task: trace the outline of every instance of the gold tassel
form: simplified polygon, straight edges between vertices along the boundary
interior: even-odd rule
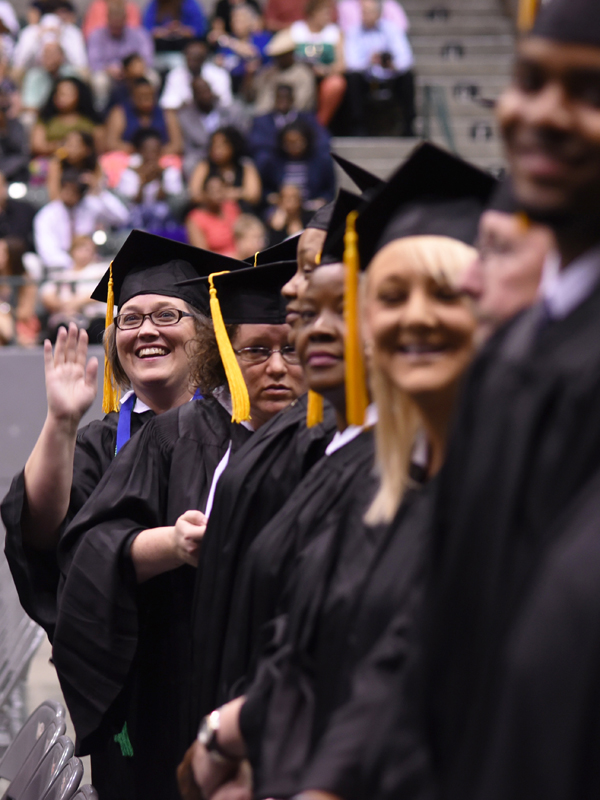
[[[107,343],[105,345],[104,383],[103,386],[103,403],[102,408],[104,413],[109,413],[113,411],[119,411],[119,399],[120,391],[116,384],[112,368],[109,361],[108,356]],[[110,265],[108,288],[107,293],[107,306],[105,324],[106,330],[113,323],[114,317],[114,287],[112,261]]]
[[[537,14],[538,6],[538,0],[519,0],[517,23],[518,31],[523,34],[528,32],[533,28]]]
[[[530,217],[524,212],[520,212],[516,215],[517,217],[517,221],[520,233],[525,234],[531,227],[532,223]]]
[[[254,267],[257,267],[257,262],[260,250],[255,253],[254,262]]]
[[[346,325],[345,358],[346,421],[350,425],[363,425],[368,404],[368,399],[359,323],[358,294],[359,268],[358,239],[355,226],[358,213],[354,211],[348,214],[344,241],[345,289],[345,308],[344,313]]]
[[[318,251],[315,257],[315,266],[320,266],[322,257],[322,251]]]
[[[319,394],[309,389],[308,395],[307,414],[306,424],[309,429],[319,424],[323,421],[323,397]]]
[[[227,379],[232,402],[232,422],[239,423],[250,419],[250,402],[247,388],[239,365],[227,333],[213,279],[218,275],[227,273],[228,271],[210,274],[209,278],[210,296],[210,309],[217,343]]]

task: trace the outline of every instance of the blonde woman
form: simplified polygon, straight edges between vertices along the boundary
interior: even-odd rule
[[[473,356],[476,321],[470,303],[459,291],[460,278],[477,254],[468,243],[474,239],[478,218],[494,180],[452,157],[426,145],[401,168],[359,218],[362,263],[369,264],[365,286],[365,322],[372,374],[372,393],[379,411],[376,434],[379,481],[373,493],[361,474],[346,494],[346,508],[335,528],[317,539],[303,552],[290,588],[285,637],[275,656],[264,658],[246,695],[229,703],[205,720],[189,757],[196,782],[207,799],[228,780],[238,793],[248,772],[242,759],[249,759],[253,770],[253,796],[285,798],[303,792],[317,796],[349,794],[361,776],[360,763],[379,727],[374,710],[388,707],[395,697],[386,695],[388,670],[398,671],[418,589],[428,531],[428,492],[418,488],[439,471],[444,459],[447,436],[461,380]],[[460,185],[464,195],[452,200],[455,185]],[[437,190],[427,186],[429,176],[436,176]],[[314,574],[323,576],[316,588]]]

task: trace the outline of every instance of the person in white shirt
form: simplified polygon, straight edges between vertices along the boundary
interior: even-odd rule
[[[374,80],[388,84],[394,99],[402,111],[403,122],[401,135],[412,136],[415,115],[414,76],[412,70],[414,59],[406,33],[398,25],[382,17],[382,0],[361,0],[362,23],[348,32],[345,38],[345,58],[348,86],[347,97],[353,135],[366,135],[367,103],[370,83]]]
[[[219,100],[221,106],[229,106],[233,101],[230,75],[226,70],[208,61],[208,48],[205,42],[201,40],[193,40],[186,45],[184,52],[186,65],[175,67],[168,73],[159,103],[164,110],[177,110],[193,101],[192,82],[193,78],[200,76],[208,83],[214,94]]]
[[[65,170],[62,175],[60,197],[41,208],[34,218],[34,238],[36,249],[45,267],[52,269],[72,269],[73,261],[70,252],[74,238],[78,236],[92,235],[99,226],[105,225],[119,227],[126,225],[129,219],[129,212],[122,202],[108,190],[100,190],[93,186],[89,187],[80,181],[79,174],[72,170]]]
[[[26,26],[21,32],[14,50],[12,63],[16,78],[20,79],[28,68],[38,65],[44,45],[49,42],[58,42],[62,48],[67,64],[83,72],[87,71],[88,65],[87,53],[82,32],[73,24],[64,24],[56,14],[45,14],[38,24]]]

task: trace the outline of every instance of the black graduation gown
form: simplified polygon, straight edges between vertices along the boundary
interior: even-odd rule
[[[78,752],[105,751],[112,737],[120,732],[126,720],[134,756],[124,760],[136,786],[132,797],[176,798],[175,770],[188,745],[191,656],[190,616],[195,570],[186,565],[138,585],[129,553],[131,542],[142,529],[171,525],[188,509],[205,507],[213,475],[231,440],[233,452],[252,434],[245,427],[231,423],[229,413],[213,397],[183,405],[152,420],[133,441],[126,444],[82,510],[67,529],[59,547],[59,565],[62,573],[53,655],[61,685],[76,731]],[[121,797],[120,790],[111,793],[111,774],[107,788],[102,797]]]
[[[229,463],[219,482],[202,547],[194,600],[193,630],[194,634],[194,718],[190,738],[195,735],[201,717],[217,705],[219,672],[232,594],[238,580],[240,565],[255,536],[279,510],[310,468],[321,458],[335,431],[335,417],[331,406],[326,403],[323,423],[310,429],[306,427],[307,396],[305,395],[260,429]]]
[[[600,464],[600,287],[564,319],[542,326],[540,306],[524,313],[492,340],[473,368],[441,478],[433,554],[431,587],[426,615],[425,654],[427,674],[423,687],[426,718],[433,761],[443,797],[472,798],[488,740],[498,694],[502,646],[539,564],[558,532],[553,524]]]
[[[25,500],[24,469],[14,478],[9,491],[2,502],[1,511],[3,523],[6,529],[5,552],[21,604],[28,615],[44,628],[52,642],[56,620],[56,596],[60,574],[57,563],[55,551],[40,551],[23,545],[21,522]],[[118,413],[109,413],[101,420],[93,421],[78,431],[74,457],[73,481],[68,512],[61,527],[62,532],[89,498],[113,460],[115,455]],[[155,413],[149,410],[140,414],[132,413],[131,426],[132,437]]]
[[[567,520],[559,524],[560,535],[541,567],[512,630],[503,655],[503,676],[498,715],[494,723],[492,741],[478,795],[483,800],[591,800],[600,796],[600,615],[600,473],[591,482],[574,504]]]
[[[416,491],[408,494],[392,526],[368,528],[362,520],[376,487],[362,476],[349,487],[338,522],[305,549],[295,571],[289,604],[288,628],[279,651],[262,662],[242,712],[241,725],[253,759],[256,795],[288,797],[303,789],[320,789],[346,796],[354,791],[362,755],[378,721],[372,710],[376,700],[388,706],[391,698],[386,694],[390,675],[403,668],[406,652],[397,641],[404,644],[420,579],[430,520],[428,501]],[[355,673],[375,650],[380,651],[365,686],[354,692]],[[394,659],[390,670],[390,648],[379,644],[396,617],[402,615],[402,625],[394,627]]]

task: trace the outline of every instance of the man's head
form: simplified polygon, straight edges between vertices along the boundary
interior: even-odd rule
[[[296,44],[288,28],[277,33],[268,44],[265,49],[266,54],[274,59],[277,68],[281,71],[288,69],[294,64]]]
[[[274,111],[280,114],[286,115],[294,108],[294,91],[292,86],[285,84],[280,84],[276,86],[275,92]]]
[[[512,85],[503,93],[498,106],[498,115],[505,142],[516,194],[521,204],[534,218],[547,221],[556,228],[576,222],[580,224],[600,220],[600,6],[596,0],[551,0],[542,9],[533,32],[519,43]]]
[[[60,44],[56,41],[49,41],[43,47],[41,57],[41,64],[44,70],[51,75],[56,75],[59,71],[63,64],[65,59],[63,50]]]
[[[138,78],[144,77],[146,73],[146,65],[144,59],[139,54],[135,53],[124,58],[122,62],[123,74],[126,80],[130,81],[134,81]]]
[[[196,76],[192,82],[192,91],[195,104],[201,113],[208,114],[214,109],[216,102],[216,98],[209,84],[200,76]]]
[[[478,257],[464,273],[461,282],[461,289],[474,298],[480,338],[487,338],[497,327],[523,309],[533,304],[536,299],[544,262],[547,255],[554,247],[554,239],[550,230],[543,225],[531,224],[521,215],[497,210],[488,210],[482,215],[479,226]]]
[[[131,95],[132,104],[139,114],[151,114],[155,105],[155,90],[151,83],[145,77],[135,79]]]
[[[206,42],[199,40],[193,40],[186,45],[184,52],[187,68],[194,77],[200,74],[202,67],[208,56],[208,48]]]
[[[382,11],[382,4],[381,0],[361,0],[361,8],[362,24],[364,28],[369,29],[373,28],[380,19]]]
[[[125,6],[119,2],[111,2],[108,7],[108,11],[107,26],[111,37],[115,39],[121,39],[125,30],[126,20],[126,13]]]
[[[61,178],[60,199],[67,208],[72,209],[82,200],[87,188],[86,185],[81,182],[79,173],[75,170],[66,168],[63,172]]]
[[[140,128],[134,135],[132,139],[132,143],[135,149],[141,156],[144,163],[158,164],[162,151],[162,139],[159,131],[152,128]]]

